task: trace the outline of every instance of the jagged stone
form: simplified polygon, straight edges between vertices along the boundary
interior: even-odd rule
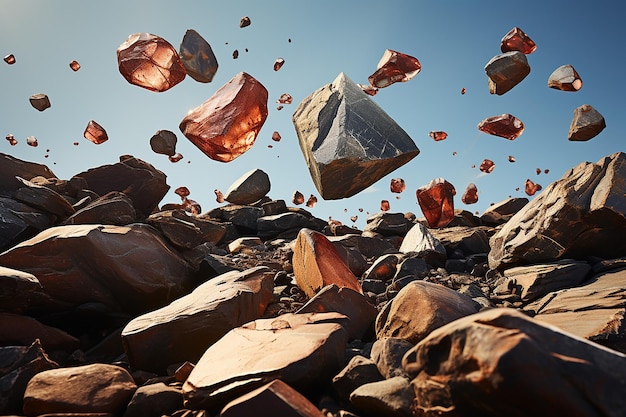
[[[525,54],[519,51],[510,51],[495,56],[486,64],[485,69],[489,83],[489,90],[491,94],[503,95],[522,81],[530,72],[530,68]]]
[[[218,70],[218,63],[216,58],[210,45],[199,33],[192,29],[188,29],[185,34],[179,48],[179,55],[188,75],[198,82],[210,83]]]
[[[316,188],[324,199],[331,200],[350,197],[365,189],[418,155],[419,149],[405,131],[401,128],[352,81],[342,72],[332,83],[318,89],[302,101],[298,106],[292,117],[302,151]]]
[[[14,198],[18,201],[60,217],[65,217],[72,214],[76,211],[69,202],[62,196],[56,192],[44,186],[37,185],[23,178],[17,177],[18,181],[22,183],[22,187],[18,188],[14,194]]]
[[[486,209],[480,217],[481,223],[488,226],[495,226],[506,223],[509,219],[524,207],[529,201],[529,199],[524,197],[520,198],[516,197],[512,197],[490,206]]]
[[[133,223],[137,220],[136,212],[131,199],[125,194],[121,192],[113,191],[88,203],[66,219],[63,224],[69,225],[74,224],[106,224],[123,226],[128,224]]]
[[[52,214],[44,210],[40,210],[26,204],[17,201],[13,199],[0,196],[0,217],[2,220],[0,223],[0,251],[7,249],[22,241],[30,238],[45,229],[54,225],[57,218]]]
[[[429,251],[433,251],[441,254],[445,256],[446,254],[446,250],[444,246],[431,232],[426,226],[420,223],[415,223],[405,235],[399,250],[402,253],[416,252],[419,253]]]
[[[468,256],[473,254],[488,253],[490,249],[489,244],[489,239],[486,228],[480,227],[471,227],[458,226],[454,227],[449,227],[441,229],[433,229],[431,232],[434,238],[438,240],[443,246],[447,254],[451,254],[457,251],[461,252],[463,255]]]
[[[271,186],[269,176],[263,171],[259,169],[254,169],[241,176],[241,177],[230,186],[224,195],[224,199],[229,203],[241,205],[246,205],[254,203],[258,201],[269,193]]]
[[[146,219],[147,223],[158,229],[175,247],[191,249],[205,242],[210,242],[214,244],[218,244],[226,234],[227,229],[225,225],[219,222],[202,217],[193,215],[184,210],[179,209],[158,212],[151,215]]]
[[[0,192],[7,192],[12,193],[24,185],[15,177],[20,177],[29,180],[35,177],[40,176],[47,178],[56,178],[56,176],[46,165],[21,160],[12,156],[0,152]]]
[[[575,109],[573,118],[568,133],[568,139],[571,141],[586,141],[591,139],[598,135],[607,126],[604,117],[594,108],[590,105],[586,104]]]

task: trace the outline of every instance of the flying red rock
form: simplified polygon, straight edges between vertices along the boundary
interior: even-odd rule
[[[216,196],[216,201],[219,203],[224,203],[225,199],[223,194],[220,190],[216,189],[215,188],[214,192]]]
[[[393,193],[402,193],[406,188],[405,181],[401,178],[392,178],[390,184],[390,191]]]
[[[28,145],[32,147],[36,147],[38,146],[38,142],[36,137],[32,136],[28,136],[26,139],[27,146]]]
[[[187,187],[183,186],[176,188],[175,193],[176,194],[182,198],[180,199],[184,199],[184,198],[189,196],[190,195],[190,191]]]
[[[482,172],[484,172],[488,174],[492,172],[495,168],[495,164],[492,160],[488,159],[484,159],[482,163],[480,164],[479,169]]]
[[[512,163],[516,162],[516,158],[513,155],[509,155],[508,157],[508,161]]]
[[[247,16],[245,16],[240,19],[240,25],[239,23],[240,28],[243,28],[249,26],[251,23],[251,19]]]
[[[72,60],[69,64],[70,68],[75,72],[79,70],[80,70],[81,66],[79,62],[75,60]]]
[[[8,54],[10,55],[6,55],[3,59],[8,65],[12,65],[15,64],[16,60],[14,55],[12,54]]]
[[[527,179],[525,183],[525,191],[527,195],[532,196],[537,192],[541,190],[542,186],[539,184],[534,183],[534,182],[529,179]]]
[[[388,200],[381,200],[380,206],[380,210],[383,211],[389,211],[390,209],[390,204]]]
[[[278,142],[280,141],[282,137],[278,131],[274,131],[271,138],[275,141]]]
[[[286,93],[283,93],[279,98],[277,101],[277,103],[286,104],[291,104],[293,100],[293,98],[290,94]]]
[[[9,143],[12,147],[13,146],[17,145],[18,141],[15,138],[13,134],[7,134],[5,138]]]
[[[304,195],[300,192],[296,190],[293,194],[292,197],[292,203],[298,205],[303,204],[304,202]]]
[[[383,88],[397,82],[404,82],[408,81],[417,75],[421,69],[421,65],[418,59],[414,57],[395,51],[387,49],[384,53],[377,66],[377,70],[367,78],[372,86],[379,88]]]
[[[463,203],[468,205],[476,203],[478,200],[478,190],[475,184],[474,183],[470,183],[467,187],[461,199]]]
[[[306,203],[306,205],[307,207],[312,208],[316,205],[318,201],[317,197],[312,194],[311,194]]]
[[[108,136],[105,129],[103,127],[93,120],[90,120],[88,123],[84,132],[84,137],[88,140],[97,145],[104,143],[108,140]]]
[[[354,215],[350,217],[350,220],[354,223],[358,220],[358,216],[356,215]]]
[[[502,137],[509,140],[514,140],[522,134],[524,130],[524,125],[521,120],[510,114],[501,114],[501,115],[489,117],[481,121],[478,125],[478,130],[491,135]]]
[[[362,84],[357,84],[359,88],[361,88],[363,91],[364,92],[370,96],[375,96],[378,92],[378,88],[370,84],[366,85]]]
[[[441,141],[446,139],[448,135],[445,131],[431,131],[430,133],[429,131],[429,136],[436,141]]]
[[[274,63],[273,67],[274,71],[279,71],[282,67],[284,65],[285,61],[283,58],[277,58]]]
[[[535,42],[521,29],[517,27],[513,27],[501,40],[501,52],[519,51],[526,55],[532,53],[536,50],[537,46]]]
[[[446,226],[451,222],[454,217],[454,198],[456,191],[453,185],[443,178],[436,178],[426,185],[421,187],[416,190],[416,196],[418,202],[430,228],[441,228]]]

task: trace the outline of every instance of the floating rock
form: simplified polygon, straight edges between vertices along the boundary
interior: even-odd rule
[[[492,172],[495,168],[495,164],[492,160],[488,159],[484,159],[480,165],[479,168],[480,171],[488,174]]]
[[[112,191],[86,205],[67,218],[64,223],[65,225],[74,224],[98,224],[117,225],[121,226],[133,223],[138,219],[131,199],[122,192]]]
[[[558,67],[549,77],[548,80],[548,87],[564,91],[577,91],[581,89],[583,85],[582,79],[574,68],[569,64]]]
[[[340,257],[332,243],[321,233],[308,229],[302,229],[299,233],[295,245],[292,262],[296,282],[298,286],[309,297],[314,297],[324,286],[335,284],[341,288],[350,288],[362,294],[362,289],[357,279]]]
[[[84,132],[83,136],[88,140],[93,143],[97,145],[104,143],[108,140],[108,135],[105,129],[99,124],[93,120],[90,120],[87,125]]]
[[[181,132],[208,157],[214,160],[222,162],[229,162],[240,156],[252,147],[268,115],[267,101],[268,97],[268,92],[262,84],[249,74],[242,72],[235,76],[202,104],[188,112],[179,125]]]
[[[181,82],[186,77],[186,70],[175,48],[163,38],[149,33],[136,33],[128,37],[126,41],[117,48],[117,57],[119,72],[129,83],[156,92],[164,92]]]
[[[8,54],[10,55],[6,55],[3,59],[8,65],[12,65],[15,64],[16,60],[14,55],[12,54]]]
[[[478,190],[475,184],[473,183],[469,183],[461,199],[463,203],[468,205],[477,203],[478,201]]]
[[[39,94],[30,95],[29,100],[32,106],[36,109],[40,111],[43,111],[51,106],[49,99],[47,95],[42,93],[37,93]]]
[[[199,33],[192,29],[188,29],[185,34],[179,48],[179,55],[188,75],[198,82],[207,83],[211,82],[215,75],[218,69],[218,63],[210,45]]]
[[[515,415],[522,416],[577,415],[584,416],[621,415],[626,405],[626,382],[623,377],[626,372],[626,356],[562,332],[555,327],[548,327],[516,310],[508,308],[489,309],[457,320],[435,330],[406,354],[403,361],[405,369],[411,374],[416,402],[425,415],[440,415],[442,410],[450,410],[453,415]]]
[[[574,110],[574,116],[569,130],[568,137],[569,141],[586,141],[591,139],[598,135],[607,126],[604,117],[594,108],[590,105],[586,104],[579,107]]]
[[[73,413],[83,414],[96,413],[105,413],[118,414],[124,410],[137,387],[128,371],[118,366],[105,364],[93,364],[83,366],[46,370],[35,375],[29,382],[24,395],[24,414],[31,416],[58,413],[62,414]]]
[[[232,330],[209,348],[198,362],[183,386],[186,407],[212,409],[232,400],[242,392],[249,391],[279,378],[302,393],[310,392],[330,380],[343,364],[344,352],[348,336],[344,327],[349,319],[339,313],[308,313],[306,314],[286,314],[270,319],[259,319]]]
[[[56,176],[46,165],[21,160],[9,155],[0,152],[0,192],[5,192],[12,193],[24,185],[15,177],[20,177],[29,181],[33,178],[39,176],[46,178],[56,178]]]
[[[503,95],[522,81],[530,72],[530,67],[524,53],[517,51],[513,51],[494,56],[486,65],[485,70],[488,78],[489,86],[489,90],[491,94]]]
[[[529,179],[528,178],[525,182],[525,193],[530,196],[532,196],[542,189],[542,187],[540,184],[536,183]]]
[[[274,63],[273,67],[274,71],[279,71],[282,67],[284,65],[285,61],[283,58],[277,58]]]
[[[524,130],[524,125],[521,120],[510,114],[503,114],[501,115],[489,117],[481,121],[478,125],[478,130],[488,134],[505,138],[509,140],[514,140],[522,134]]]
[[[243,28],[249,26],[251,23],[251,19],[247,16],[245,16],[241,18],[240,23],[240,28]]]
[[[536,49],[536,44],[523,30],[518,27],[514,27],[502,38],[501,43],[501,49],[502,53],[514,51],[519,51],[525,54],[529,54],[533,53]]]
[[[509,219],[519,211],[529,202],[528,198],[509,198],[486,208],[480,218],[481,223],[490,226],[495,226],[506,223]]]
[[[376,88],[383,88],[388,86],[397,82],[404,82],[408,81],[417,75],[421,69],[421,64],[417,58],[395,51],[386,49],[377,66],[377,70],[371,75],[368,78],[369,83]]]
[[[167,130],[159,130],[151,137],[150,142],[151,149],[156,153],[171,156],[175,155],[176,151],[177,138],[175,133],[171,131]]]
[[[81,66],[79,62],[75,60],[72,60],[69,64],[70,68],[75,72],[77,72],[79,69],[80,71]]]
[[[448,135],[445,131],[431,131],[430,133],[429,131],[429,135],[433,140],[437,141],[441,141],[446,139]]]
[[[417,189],[416,194],[417,200],[430,228],[437,228],[445,227],[454,219],[454,197],[456,193],[454,186],[443,178],[436,178],[424,186]]]
[[[376,319],[376,334],[378,339],[393,337],[405,339],[411,343],[416,344],[435,329],[440,327],[459,318],[475,313],[479,310],[479,305],[469,297],[461,294],[442,285],[424,281],[413,281],[401,289],[391,303],[387,304]]]
[[[191,293],[176,300],[167,306],[134,318],[124,328],[121,335],[124,348],[131,366],[136,369],[158,372],[163,372],[171,364],[189,361],[196,362],[209,347],[232,329],[260,317],[265,310],[272,296],[273,284],[273,276],[266,267],[259,267],[241,272],[233,271],[211,279],[198,287]]]
[[[271,186],[269,176],[265,172],[260,169],[254,169],[244,174],[228,188],[224,197],[226,201],[233,204],[248,205],[258,201],[269,193]]]
[[[342,72],[333,82],[315,91],[300,103],[292,117],[302,151],[314,183],[323,198],[328,200],[346,198],[358,193],[417,156],[420,151],[407,133],[403,130],[354,83]]]
[[[590,256],[598,256],[604,259],[618,258],[626,255],[626,243],[623,238],[626,228],[626,206],[624,178],[626,178],[626,153],[619,152],[603,158],[596,163],[584,162],[573,168],[560,179],[551,184],[515,215],[498,231],[490,239],[489,267],[493,269],[502,269],[508,266],[546,262],[562,258],[585,259]]]
[[[409,417],[413,416],[412,409],[415,395],[409,382],[406,378],[398,376],[380,381],[367,383],[355,389],[350,395],[350,403],[359,411],[371,415],[395,417]]]

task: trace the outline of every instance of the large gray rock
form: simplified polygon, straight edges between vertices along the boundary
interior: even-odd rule
[[[126,325],[121,334],[122,342],[132,368],[156,372],[164,372],[169,365],[186,361],[196,362],[210,346],[232,329],[260,317],[271,300],[273,287],[273,276],[266,267],[258,267],[241,272],[233,271],[211,279],[198,287],[191,293],[176,300],[167,306],[134,318]]]
[[[259,169],[255,169],[248,172],[243,175],[229,187],[224,196],[225,200],[232,204],[245,205],[255,203],[265,196],[270,190],[271,186],[268,174]]]
[[[584,259],[588,256],[597,256],[605,259],[616,258],[626,255],[626,242],[623,238],[626,232],[626,153],[619,152],[603,158],[596,163],[584,162],[573,168],[560,179],[551,184],[507,222],[490,240],[489,266],[493,269],[501,269],[514,265],[547,262],[562,258]]]
[[[532,319],[515,309],[498,308],[486,310],[457,320],[435,330],[407,353],[403,360],[404,367],[411,376],[415,395],[414,409],[419,409],[421,416],[511,416],[517,417],[566,415],[571,416],[623,416],[626,408],[626,355],[562,332],[557,328]]]
[[[522,81],[530,72],[530,68],[525,54],[519,51],[510,51],[495,56],[485,65],[485,71],[488,78],[489,86],[489,90],[491,94],[503,95]]]
[[[302,151],[314,183],[322,197],[328,200],[345,198],[355,195],[406,163],[418,155],[419,150],[407,133],[351,80],[341,72],[332,83],[320,88],[304,99],[298,106],[292,117]]]

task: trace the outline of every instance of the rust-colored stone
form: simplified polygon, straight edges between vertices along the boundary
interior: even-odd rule
[[[429,226],[433,228],[439,228],[447,226],[451,222],[454,217],[454,198],[456,191],[453,185],[443,178],[436,178],[424,186],[416,190],[416,197]]]
[[[97,145],[105,142],[109,139],[106,131],[103,127],[93,120],[90,120],[87,125],[84,132],[84,137],[88,140]]]
[[[390,209],[390,204],[388,200],[381,200],[380,207],[381,211],[389,211]]]
[[[430,133],[429,131],[429,136],[436,141],[441,141],[446,139],[448,135],[445,131],[431,131]]]
[[[574,68],[570,64],[564,65],[556,69],[548,78],[548,87],[564,91],[574,92],[580,90],[583,85],[582,79]]]
[[[501,43],[501,52],[519,51],[526,55],[533,53],[536,49],[536,44],[523,30],[518,27],[514,27],[502,38]]]
[[[79,62],[75,60],[73,60],[69,63],[69,67],[75,72],[79,70],[80,70],[81,66]]]
[[[510,114],[501,114],[501,115],[489,117],[481,121],[478,125],[478,130],[488,134],[505,138],[509,140],[514,140],[522,134],[524,130],[524,125],[521,120]]]
[[[464,204],[473,204],[477,202],[478,202],[478,190],[475,184],[474,183],[470,183],[467,187],[461,199]]]
[[[404,180],[401,178],[392,178],[391,180],[390,187],[390,191],[393,193],[401,193],[406,189],[406,185]]]
[[[12,54],[8,54],[10,55],[6,55],[3,59],[7,64],[11,65],[15,64],[16,60],[14,55]]]
[[[240,72],[201,105],[190,111],[182,120],[179,127],[183,134],[206,155],[211,159],[222,162],[229,162],[240,156],[247,151],[254,145],[256,138],[268,115],[267,101],[268,93],[265,87],[253,77],[245,72]]]
[[[496,165],[495,164],[492,160],[488,159],[484,159],[482,163],[480,164],[479,169],[480,171],[488,174],[489,173],[493,172],[493,169],[494,171]]]
[[[318,200],[316,196],[312,194],[311,194],[308,199],[306,203],[306,206],[310,208],[312,208],[317,204]]]
[[[251,23],[251,19],[247,16],[245,16],[240,19],[240,28],[243,28],[249,26]]]
[[[525,191],[527,195],[532,196],[537,192],[541,190],[542,186],[539,184],[534,183],[534,182],[529,179],[527,179],[525,183]]]
[[[300,192],[296,190],[293,194],[292,197],[292,203],[298,205],[303,204],[304,202],[304,195]]]
[[[279,98],[277,101],[277,103],[284,104],[291,104],[293,100],[293,98],[290,94],[286,93],[283,93]]]
[[[417,75],[421,69],[421,65],[418,59],[403,53],[387,49],[384,53],[377,66],[377,70],[367,78],[372,86],[379,88],[383,88],[397,82],[404,82],[408,81]]]
[[[285,61],[283,58],[277,58],[274,63],[273,67],[274,71],[279,71],[282,67],[284,65]]]

